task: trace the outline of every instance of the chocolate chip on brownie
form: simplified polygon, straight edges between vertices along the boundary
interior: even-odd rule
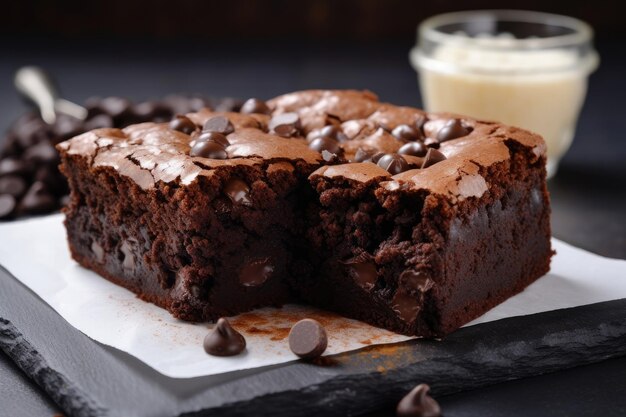
[[[250,190],[249,186],[243,181],[237,178],[233,178],[227,182],[224,188],[224,192],[234,204],[247,205],[251,205],[252,201],[249,194]]]
[[[290,112],[274,116],[270,121],[269,126],[270,132],[282,137],[291,137],[299,135],[301,127],[300,119],[297,113]]]
[[[411,142],[405,144],[398,150],[398,154],[405,155],[415,156],[420,157],[424,157],[427,152],[427,148],[422,142],[417,141]]]
[[[348,140],[347,135],[343,132],[341,128],[333,124],[329,124],[321,129],[316,137],[324,137],[333,139],[339,142],[344,142]]]
[[[442,153],[436,149],[430,148],[427,152],[421,167],[423,169],[431,166],[446,159],[446,156]]]
[[[309,147],[314,150],[318,152],[327,151],[334,154],[338,154],[341,150],[341,148],[338,141],[328,136],[322,136],[317,138],[310,142]]]
[[[210,131],[203,131],[196,139],[196,143],[205,142],[214,142],[220,145],[225,148],[231,145],[230,143],[224,134],[218,132]]]
[[[186,134],[191,134],[197,129],[197,125],[193,121],[187,117],[183,115],[176,115],[170,122],[169,127],[173,130],[179,131]]]
[[[468,135],[472,131],[464,125],[460,119],[451,119],[441,128],[437,134],[437,139],[439,142],[443,142],[461,137]]]
[[[220,143],[216,141],[211,140],[197,141],[190,151],[190,156],[202,157],[212,159],[227,159],[228,155],[224,146]]]
[[[423,135],[421,131],[415,127],[405,124],[401,124],[396,127],[392,130],[391,134],[399,140],[406,142],[421,140],[423,139]]]
[[[271,110],[267,104],[263,101],[259,99],[255,98],[251,98],[244,102],[241,108],[240,112],[246,114],[262,114],[269,115],[271,112]]]
[[[210,118],[206,121],[203,127],[203,132],[214,132],[219,133],[224,135],[228,135],[234,131],[234,126],[227,117],[220,116]]]
[[[386,154],[378,158],[377,165],[386,170],[393,175],[398,174],[402,172],[407,170],[409,166],[407,162],[401,155],[395,154]]]

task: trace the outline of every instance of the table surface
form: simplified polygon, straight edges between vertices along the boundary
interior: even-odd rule
[[[408,62],[409,43],[371,42],[367,44],[288,42],[207,45],[191,42],[170,42],[138,41],[130,43],[73,41],[57,42],[31,39],[17,44],[0,41],[0,129],[4,128],[26,108],[12,88],[12,74],[18,66],[29,64],[42,65],[55,75],[66,98],[80,102],[90,96],[123,95],[137,100],[179,92],[197,92],[214,96],[269,97],[288,91],[310,88],[365,88],[377,92],[383,100],[405,105],[420,106],[419,92],[414,72]],[[626,54],[622,53],[620,42],[598,44],[602,61],[600,68],[591,78],[587,100],[582,112],[573,146],[564,158],[557,176],[549,182],[553,208],[552,223],[554,236],[577,246],[606,256],[626,259],[626,141],[623,137],[626,105],[618,92],[626,90]],[[541,416],[626,415],[626,357],[600,363],[438,398],[446,416]],[[0,416],[50,416],[60,411],[50,399],[15,366],[7,356],[0,352]],[[393,410],[385,410],[375,415],[393,415]]]

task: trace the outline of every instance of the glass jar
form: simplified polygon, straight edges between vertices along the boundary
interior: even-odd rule
[[[418,43],[409,56],[418,73],[422,96],[426,110],[433,112],[443,111],[457,113],[481,119],[493,120],[520,127],[541,134],[546,140],[548,157],[548,177],[555,173],[560,159],[570,146],[574,135],[577,119],[586,94],[588,76],[598,66],[598,56],[592,45],[593,32],[589,25],[574,18],[538,12],[507,10],[484,10],[443,14],[425,20],[418,28]]]

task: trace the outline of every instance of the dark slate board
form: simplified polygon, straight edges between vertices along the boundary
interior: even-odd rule
[[[416,383],[427,382],[438,396],[491,384],[540,374],[626,355],[626,299],[502,320],[461,329],[442,341],[415,341],[372,348],[325,358],[318,363],[297,362],[249,371],[236,372],[220,376],[179,380],[163,376],[129,355],[93,341],[72,327],[46,304],[0,267],[0,347],[71,416],[184,416],[217,415],[224,416],[257,415],[285,416],[292,415],[340,415],[364,413],[394,403]]]

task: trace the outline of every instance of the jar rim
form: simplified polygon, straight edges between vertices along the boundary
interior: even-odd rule
[[[457,42],[462,39],[473,47],[492,50],[505,49],[533,50],[573,46],[588,43],[593,39],[593,30],[588,24],[581,20],[567,16],[541,12],[520,10],[498,9],[494,10],[481,10],[454,12],[437,15],[424,20],[418,27],[418,42],[429,41],[439,43]],[[524,38],[515,38],[513,43],[505,45],[500,45],[496,42],[487,44],[479,38],[447,33],[438,30],[442,25],[483,20],[495,22],[501,21],[512,22],[542,24],[548,26],[560,27],[570,29],[572,33],[544,37]]]

